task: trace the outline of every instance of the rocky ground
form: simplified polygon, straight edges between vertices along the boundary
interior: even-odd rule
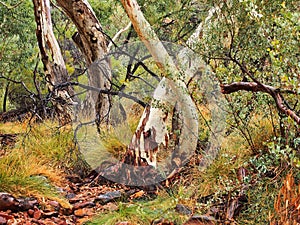
[[[83,180],[76,176],[69,176],[68,181],[65,186],[59,188],[62,193],[71,205],[63,207],[59,202],[52,200],[48,200],[28,198],[17,198],[7,193],[0,193],[0,225],[5,224],[12,225],[23,224],[28,225],[32,224],[47,225],[60,225],[83,224],[92,217],[103,212],[118,210],[118,201],[126,202],[142,198],[149,198],[150,195],[156,195],[153,191],[149,192],[136,188],[130,188],[120,185],[113,184],[108,182],[94,182],[95,177]],[[187,215],[191,215],[191,218],[183,225],[235,224],[233,223],[217,223],[213,217],[207,216],[192,216],[192,212],[188,207],[178,204],[175,208],[177,212]],[[170,221],[166,221],[162,219],[154,221],[150,224],[157,225],[176,225]],[[229,202],[229,209],[233,210],[232,213],[236,213],[237,207],[234,206],[240,201],[236,199],[233,201]],[[127,221],[123,221],[115,225],[135,225]]]
[[[111,211],[119,209],[116,202],[121,201],[126,201],[143,196],[145,193],[143,190],[131,189],[121,186],[102,184],[95,184],[92,182],[87,182],[75,176],[70,176],[68,181],[65,186],[60,188],[63,193],[70,203],[70,207],[62,206],[59,202],[51,200],[40,200],[29,198],[17,198],[7,193],[0,193],[0,224],[45,224],[49,225],[56,224],[62,225],[77,224],[82,224],[96,214],[98,214],[103,211],[111,210]]]
[[[57,201],[51,200],[28,198],[17,198],[8,193],[0,193],[0,224],[15,224],[13,225],[21,224],[30,225],[28,224],[53,225],[57,224],[60,225],[83,224],[94,216],[103,212],[118,210],[118,202],[128,202],[134,200],[153,197],[156,193],[156,189],[151,186],[151,190],[136,188],[130,188],[123,185],[112,183],[99,177],[96,171],[92,171],[84,180],[76,175],[66,176],[67,180],[63,187],[57,187],[68,203],[63,205]],[[180,204],[176,206],[175,210],[181,214],[186,215],[190,215],[190,220],[183,225],[224,224],[235,224],[233,223],[225,223],[224,217],[228,221],[232,221],[233,217],[237,215],[245,201],[244,196],[240,195],[232,199],[228,196],[223,196],[224,201],[216,207],[214,207],[215,215],[219,214],[220,223],[216,222],[215,217],[207,216],[192,216],[192,210],[185,206]],[[14,143],[16,136],[2,135],[0,138],[0,150],[3,145],[7,146]],[[170,221],[166,221],[162,219],[154,221],[150,224],[157,225],[176,225]],[[124,221],[115,225],[134,225],[128,221]],[[199,202],[207,201],[208,196],[203,199],[199,199]],[[177,179],[178,174],[172,178]],[[187,164],[186,171],[189,171]]]

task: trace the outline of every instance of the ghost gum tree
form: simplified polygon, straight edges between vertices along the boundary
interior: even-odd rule
[[[104,56],[107,52],[107,41],[102,31],[102,27],[89,3],[86,1],[74,1],[70,0],[66,1],[59,0],[57,3],[64,11],[68,17],[72,20],[78,30],[73,36],[74,41],[83,54],[88,68],[89,86],[96,87],[102,90],[110,90],[111,86],[111,73],[109,63],[107,60],[103,60]],[[88,95],[83,107],[84,109],[84,113],[88,117],[92,118],[97,117],[97,123],[108,122],[109,116],[110,99],[109,95],[93,91],[88,93]]]
[[[63,57],[60,48],[56,39],[53,32],[52,25],[50,10],[50,1],[44,0],[34,0],[33,2],[34,6],[35,18],[37,26],[36,33],[42,61],[44,66],[45,75],[48,85],[49,90],[54,95],[51,97],[57,100],[52,102],[55,106],[57,114],[62,125],[64,125],[71,122],[72,118],[72,113],[69,108],[72,103],[72,99],[70,96],[72,91],[70,86],[65,88],[57,88],[57,86],[68,81],[68,75]]]

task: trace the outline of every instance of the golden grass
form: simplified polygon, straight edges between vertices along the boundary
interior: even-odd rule
[[[66,207],[70,206],[59,194],[55,186],[62,186],[65,182],[63,168],[67,167],[69,162],[70,150],[75,147],[72,142],[72,133],[65,130],[62,132],[57,129],[55,124],[48,122],[41,124],[35,124],[31,126],[26,122],[24,123],[12,123],[0,124],[0,131],[4,133],[23,133],[18,136],[18,141],[13,149],[7,151],[5,155],[0,158],[0,191],[5,191],[17,196],[33,196],[39,198],[48,198],[57,200]]]

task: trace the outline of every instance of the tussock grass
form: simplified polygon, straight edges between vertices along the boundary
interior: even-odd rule
[[[139,117],[136,115],[130,115],[127,120],[115,126],[110,126],[107,130],[103,130],[100,135],[100,144],[103,146],[104,150],[108,152],[117,159],[121,159],[123,154],[126,152],[127,148],[128,144],[129,145],[139,121]]]
[[[29,126],[29,123],[16,123],[0,124],[0,132],[5,133],[23,133],[18,136],[18,141],[13,149],[8,150],[5,155],[0,158],[0,191],[8,192],[16,196],[33,196],[39,198],[44,198],[56,199],[65,206],[69,205],[59,194],[56,187],[62,185],[65,181],[64,169],[72,166],[72,159],[75,160],[75,154],[71,151],[74,147],[72,140],[72,134],[71,130],[65,130],[61,131],[56,128],[55,124],[48,122],[41,124],[36,124]]]
[[[272,123],[268,117],[257,114],[252,117],[252,118],[251,122],[249,126],[249,129],[251,133],[252,147],[252,151],[257,152],[258,152],[266,147],[266,143],[270,141],[275,135],[276,137],[276,127],[274,128]]]

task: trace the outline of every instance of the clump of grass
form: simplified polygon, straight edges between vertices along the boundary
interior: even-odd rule
[[[27,122],[23,123],[17,122],[8,122],[4,123],[0,123],[0,133],[6,134],[4,133],[12,134],[25,133],[28,128],[28,124]]]
[[[53,187],[50,186],[50,182],[58,184],[62,184],[61,171],[56,171],[49,166],[45,165],[43,161],[35,156],[26,154],[26,153],[23,149],[19,148],[13,150],[17,152],[11,152],[2,158],[0,160],[0,189],[17,195],[33,195],[37,196],[43,193],[47,195],[53,195]]]
[[[112,212],[106,212],[102,213],[99,217],[94,218],[85,224],[91,225],[93,224],[102,225],[106,225],[115,224],[118,222],[129,221],[133,224],[148,225],[152,223],[153,221],[163,219],[170,221],[176,222],[176,224],[181,224],[188,219],[188,215],[183,215],[175,211],[175,208],[179,201],[180,197],[176,194],[171,195],[165,192],[166,191],[161,191],[159,195],[155,199],[134,201],[127,203],[119,203],[119,210]]]
[[[266,146],[266,142],[270,141],[276,134],[276,129],[268,117],[257,114],[253,116],[249,125],[249,130],[251,134],[252,150],[255,153],[259,152],[259,151],[264,149]]]
[[[72,134],[69,130],[59,131],[54,124],[47,122],[42,124],[36,124],[29,126],[29,124],[20,123],[10,124],[7,126],[0,125],[1,132],[14,133],[23,133],[18,136],[18,141],[13,149],[8,150],[5,155],[0,158],[0,191],[5,191],[17,196],[33,196],[39,198],[44,197],[57,200],[67,207],[68,203],[59,194],[55,187],[60,186],[65,182],[64,177],[64,168],[72,166],[71,162],[75,157],[75,153],[70,153],[74,146],[72,142]]]
[[[139,117],[136,115],[129,115],[126,121],[118,125],[109,127],[107,130],[103,130],[100,135],[100,143],[104,148],[104,149],[115,157],[115,158],[120,160],[127,149],[128,144],[129,145],[139,121]]]
[[[194,174],[190,175],[197,178],[193,180],[199,185],[199,190],[198,194],[201,196],[206,196],[212,194],[217,194],[221,192],[225,192],[231,187],[238,185],[238,182],[236,172],[239,167],[245,166],[245,162],[247,162],[250,157],[252,153],[250,149],[245,145],[244,140],[241,136],[234,132],[227,137],[227,138],[223,140],[222,146],[216,158],[212,163],[206,170],[201,172],[196,170]]]

